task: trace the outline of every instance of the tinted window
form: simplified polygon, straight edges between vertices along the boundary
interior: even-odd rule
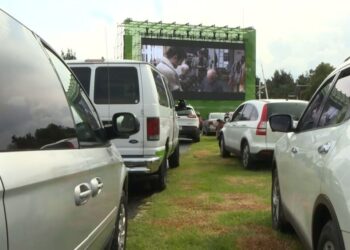
[[[343,71],[339,77],[326,102],[319,120],[319,127],[323,127],[325,126],[337,124],[349,118],[350,102],[350,70],[348,69]]]
[[[89,94],[90,88],[90,87],[91,69],[87,67],[71,67],[74,73],[77,77],[82,85],[85,91]]]
[[[160,105],[168,107],[169,105],[166,90],[160,74],[154,70],[152,70],[153,76],[156,85],[157,93],[158,91],[159,103]]]
[[[97,104],[134,104],[139,103],[139,88],[138,77],[136,68],[132,67],[100,67],[96,69],[95,81],[94,102]]]
[[[77,147],[76,136],[74,125],[64,92],[58,78],[42,48],[32,33],[14,20],[1,15],[0,18],[0,25],[1,29],[0,36],[0,108],[0,151],[19,150],[30,150],[54,148],[72,148]]]
[[[252,111],[253,111],[254,107],[250,104],[246,104],[241,117],[240,120],[242,121],[246,121],[250,120],[250,116]]]
[[[63,62],[55,55],[51,51],[47,50],[48,53],[55,67],[63,85],[75,122],[76,129],[79,141],[82,147],[86,147],[102,145],[106,142],[104,130],[100,123],[96,112],[92,106],[84,92],[81,88],[74,76],[69,70]]]
[[[232,121],[239,121],[242,115],[243,107],[246,105],[242,105],[237,108],[232,116]]]
[[[269,117],[274,114],[290,114],[293,118],[295,120],[299,120],[301,116],[307,105],[307,103],[284,102],[283,102],[281,103],[269,103],[268,106],[268,117]]]
[[[317,124],[320,113],[320,110],[330,88],[330,85],[333,80],[334,76],[333,78],[328,79],[323,87],[318,92],[311,101],[305,112],[298,125],[298,131],[302,131],[314,128]]]

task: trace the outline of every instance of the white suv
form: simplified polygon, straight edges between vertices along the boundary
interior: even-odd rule
[[[259,159],[272,159],[273,151],[276,141],[281,137],[282,133],[273,133],[270,128],[268,118],[271,114],[287,113],[292,115],[294,120],[298,120],[307,103],[306,101],[292,100],[269,99],[267,100],[254,100],[246,101],[237,108],[232,116],[232,119],[224,125],[219,135],[219,142],[221,157],[227,157],[232,152],[242,157],[242,164],[244,168],[252,168],[254,160]]]
[[[103,60],[87,60],[80,62],[74,61],[69,63],[69,65],[85,88],[94,104],[103,122],[107,125],[112,119],[112,114],[119,112],[129,112],[134,114],[140,122],[140,131],[133,135],[120,139],[113,140],[123,157],[125,163],[131,174],[143,174],[154,175],[155,179],[156,188],[161,190],[166,187],[166,174],[169,162],[170,167],[177,167],[179,163],[178,127],[173,98],[169,90],[164,77],[157,69],[150,64],[144,62],[123,60],[122,61],[106,62]]]
[[[278,115],[270,117],[270,124],[273,130],[287,133],[276,143],[275,152],[275,157],[272,174],[273,181],[272,190],[272,222],[275,229],[285,229],[287,222],[291,223],[307,247],[311,249],[350,249],[350,170],[349,166],[350,156],[350,62],[346,62],[327,77],[314,95],[296,127],[293,126],[291,117],[287,115]]]
[[[179,104],[176,106],[176,110],[178,118],[179,130],[180,130],[179,135],[182,138],[187,138],[192,139],[193,142],[199,142],[200,140],[199,118],[196,113],[194,109],[191,105],[187,105],[184,103],[180,103],[184,100],[180,100]]]

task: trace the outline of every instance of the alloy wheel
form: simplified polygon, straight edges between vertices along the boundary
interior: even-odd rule
[[[126,212],[124,203],[121,203],[119,214],[118,229],[118,236],[117,234],[118,240],[118,250],[123,250],[125,249],[126,233]]]

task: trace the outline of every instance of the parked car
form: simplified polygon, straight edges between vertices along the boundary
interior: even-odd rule
[[[266,100],[252,100],[242,103],[233,113],[231,121],[227,122],[221,130],[219,137],[219,144],[221,156],[226,157],[231,153],[241,156],[243,168],[252,168],[255,160],[271,160],[272,158],[275,142],[283,135],[280,133],[272,132],[268,121],[268,117],[273,114],[284,113],[286,112],[292,115],[294,121],[299,120],[301,114],[307,105],[307,101],[293,100],[270,99]]]
[[[220,121],[224,122],[225,117],[225,113],[217,112],[209,113],[208,118],[208,119],[203,122],[203,135],[215,134]]]
[[[76,75],[81,81],[89,95],[101,118],[105,124],[110,124],[113,113],[127,111],[133,113],[139,119],[141,128],[138,133],[113,140],[113,142],[118,148],[131,175],[152,175],[155,188],[159,190],[166,188],[166,175],[168,166],[173,167],[179,166],[180,156],[178,136],[179,131],[173,97],[167,86],[165,77],[154,67],[150,64],[145,62],[124,60],[109,62],[102,60],[89,60],[85,61],[77,61],[69,62],[69,65]]]
[[[199,126],[200,122],[195,110],[194,109],[191,105],[187,105],[183,100],[180,100],[178,104],[177,106],[176,104],[176,110],[178,118],[179,130],[180,130],[179,134],[180,138],[187,138],[192,139],[193,142],[199,142],[200,140],[200,130]]]
[[[350,130],[350,62],[348,61],[330,74],[324,81],[311,99],[297,126],[293,126],[292,118],[288,114],[271,116],[270,121],[271,128],[275,131],[284,132],[284,136],[276,143],[274,161],[272,173],[272,194],[271,198],[272,212],[272,224],[275,229],[284,230],[289,222],[294,228],[308,249],[350,249],[350,174],[349,170]]]
[[[123,137],[137,132],[139,128],[136,118],[130,113],[113,114],[112,127],[104,128],[92,104],[71,71],[53,49],[40,37],[0,9],[0,117],[0,176],[1,180],[0,191],[0,249],[125,249],[127,222],[126,212],[127,200],[127,172],[117,148],[108,140],[120,136],[118,122],[128,118],[132,121],[128,130],[123,132]]]

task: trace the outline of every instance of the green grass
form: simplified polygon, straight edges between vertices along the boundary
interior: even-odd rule
[[[179,168],[168,170],[168,186],[165,191],[152,195],[140,209],[139,215],[129,221],[127,248],[132,249],[227,249],[303,249],[296,235],[284,235],[273,230],[271,226],[270,198],[271,180],[271,174],[269,168],[260,164],[258,170],[250,171],[242,169],[240,161],[236,157],[220,158],[219,149],[215,137],[203,137],[200,143],[192,144],[189,150],[181,156],[181,164]]]

